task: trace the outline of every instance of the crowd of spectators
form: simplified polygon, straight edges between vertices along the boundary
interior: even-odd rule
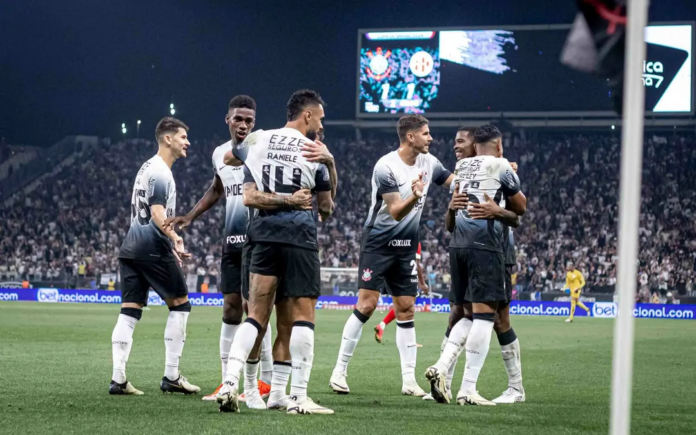
[[[618,197],[620,140],[614,134],[588,134],[566,135],[538,133],[533,137],[505,139],[505,157],[518,163],[522,187],[529,200],[528,210],[515,234],[518,251],[517,283],[522,290],[550,290],[565,278],[565,264],[572,260],[584,273],[590,289],[611,292],[616,281]],[[34,191],[16,196],[12,205],[0,207],[0,278],[42,281],[69,281],[81,275],[92,276],[117,273],[117,251],[129,226],[132,183],[140,165],[156,152],[156,144],[146,140],[133,140],[82,151],[75,164],[54,175],[45,176]],[[644,292],[670,289],[682,294],[693,291],[696,229],[692,216],[696,193],[690,182],[696,170],[696,151],[693,136],[667,138],[649,135],[645,141],[640,229],[639,282]],[[330,136],[330,131],[326,141],[337,160],[339,183],[335,214],[328,222],[319,224],[320,255],[323,267],[354,268],[358,265],[360,238],[370,199],[372,167],[381,156],[397,147],[396,134],[377,134],[358,140]],[[449,235],[443,225],[449,198],[447,189],[433,185],[428,193],[421,223],[424,266],[432,289],[446,289],[450,279],[448,253]],[[217,283],[224,207],[219,205],[193,223],[184,234],[185,244],[194,257],[186,265],[189,274],[212,286]],[[177,186],[177,214],[187,213],[205,191],[212,179],[211,153],[220,140],[194,142],[187,158],[175,163],[173,170]],[[436,137],[430,149],[449,169],[455,167],[451,136]],[[339,279],[355,282],[346,274]]]

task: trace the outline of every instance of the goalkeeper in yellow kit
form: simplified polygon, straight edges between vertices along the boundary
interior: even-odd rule
[[[566,289],[569,289],[571,300],[571,304],[570,317],[564,321],[568,323],[573,321],[576,306],[578,306],[586,311],[590,316],[590,311],[588,307],[583,304],[580,300],[580,294],[582,289],[585,285],[585,280],[580,271],[575,268],[572,262],[567,264]]]

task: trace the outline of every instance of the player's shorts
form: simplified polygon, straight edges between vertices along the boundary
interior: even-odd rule
[[[418,291],[418,283],[417,272],[415,262],[415,257],[413,253],[401,254],[383,254],[367,252],[361,252],[359,262],[359,289],[365,289],[377,291],[382,291],[386,290],[393,296],[416,296]]]
[[[513,265],[505,265],[505,289],[508,302],[512,300],[512,279]]]
[[[463,301],[479,303],[488,302],[507,302],[511,299],[507,296],[504,259],[503,254],[485,250],[466,248],[450,248],[450,263],[452,282],[450,300],[456,303],[464,303],[458,301]]]
[[[249,301],[249,265],[251,261],[252,245],[246,243],[243,247],[241,253],[241,288],[242,296],[245,300]]]
[[[279,283],[276,293],[276,303],[286,298],[299,297],[317,298],[321,295],[320,284],[320,265],[319,256],[317,251],[287,244],[263,242],[257,242],[253,244],[249,266],[249,272],[262,275],[278,277]]]
[[[236,251],[238,252],[231,252],[223,253],[221,263],[221,282],[220,289],[223,294],[240,294],[242,289],[243,274],[242,261],[242,252]]]
[[[187,296],[188,290],[184,273],[177,262],[164,262],[119,258],[121,280],[122,302],[127,302],[147,305],[149,289],[151,288],[163,299],[172,299]]]

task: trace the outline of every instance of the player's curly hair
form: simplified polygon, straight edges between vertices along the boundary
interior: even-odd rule
[[[251,97],[247,95],[237,95],[230,100],[229,105],[229,109],[240,108],[247,108],[256,111],[256,104],[255,100]]]
[[[502,134],[499,129],[495,126],[490,124],[486,124],[477,128],[474,134],[474,140],[476,144],[485,144],[491,141],[496,140],[502,137]]]
[[[302,89],[293,93],[287,104],[287,121],[295,121],[299,115],[305,110],[307,106],[314,105],[321,105],[326,107],[326,104],[318,92],[307,89]]]

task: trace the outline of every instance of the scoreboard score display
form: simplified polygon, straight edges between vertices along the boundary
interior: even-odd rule
[[[468,113],[497,112],[548,115],[561,112],[569,113],[612,111],[612,93],[601,78],[572,69],[560,63],[560,56],[570,28],[569,24],[554,26],[528,26],[482,29],[450,29],[381,31],[359,30],[359,48],[357,115],[362,118],[393,116],[389,114],[422,113],[442,117]],[[643,65],[643,82],[646,89],[646,111],[655,114],[693,114],[693,24],[655,24],[645,28],[646,56]]]

